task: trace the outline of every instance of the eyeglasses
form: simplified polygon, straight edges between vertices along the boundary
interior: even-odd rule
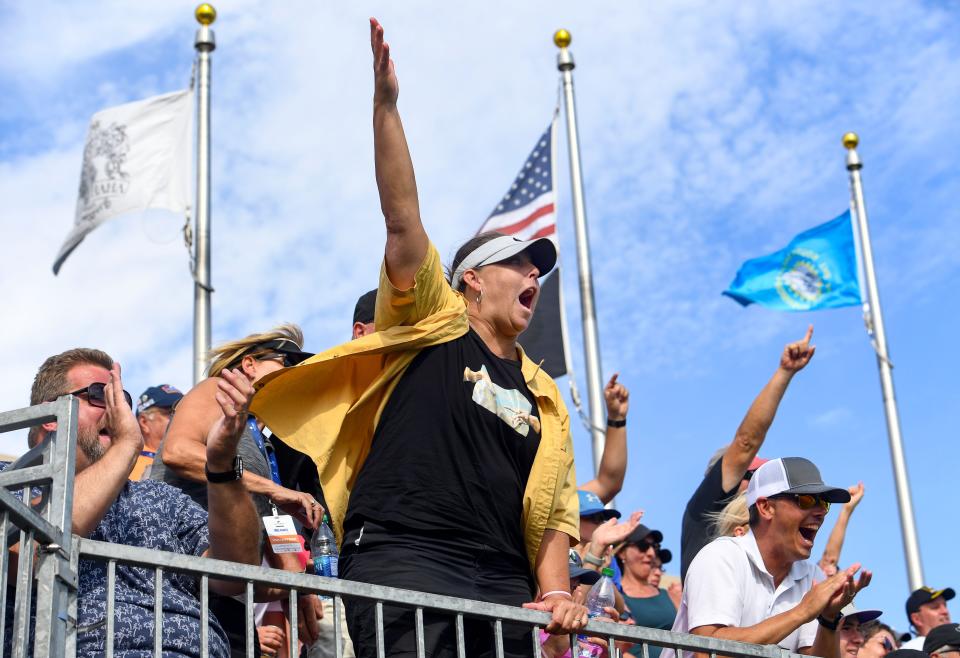
[[[825,511],[829,511],[831,503],[825,500],[818,494],[779,494],[774,496],[770,496],[771,499],[787,499],[791,500],[803,511],[809,510],[819,505]]]
[[[883,637],[881,642],[883,647],[888,651],[892,651],[896,648],[889,638]]]
[[[70,392],[69,395],[80,396],[86,396],[88,403],[92,406],[102,408],[106,408],[105,391],[106,383],[94,382],[86,387]],[[124,389],[123,394],[128,406],[133,407],[132,396]]]

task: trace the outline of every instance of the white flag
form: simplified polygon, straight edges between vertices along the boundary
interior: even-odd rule
[[[187,90],[162,95],[102,110],[92,117],[85,146],[74,226],[60,249],[53,266],[56,275],[63,262],[89,232],[107,219],[129,212],[155,208],[184,212],[189,204],[190,150],[193,109],[193,91]]]

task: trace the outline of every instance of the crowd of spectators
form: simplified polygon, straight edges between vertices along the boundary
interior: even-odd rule
[[[46,358],[36,375],[29,400],[36,405],[71,393],[79,398],[73,530],[94,539],[299,572],[309,567],[303,552],[277,552],[263,529],[269,519],[287,515],[305,545],[327,518],[339,542],[340,578],[546,611],[551,617],[540,638],[543,656],[571,655],[571,637],[589,622],[585,596],[607,568],[614,572],[615,600],[597,620],[769,645],[826,658],[867,658],[960,655],[960,631],[946,607],[955,590],[922,588],[909,595],[905,609],[915,636],[907,642],[874,610],[857,610],[852,602],[873,576],[857,562],[841,565],[843,538],[865,488],[826,485],[815,463],[804,457],[761,458],[759,454],[790,383],[813,359],[812,330],[784,348],[774,373],[751,404],[730,443],[710,457],[703,479],[691,487],[678,538],[667,537],[639,510],[624,515],[612,506],[626,475],[629,392],[614,374],[604,388],[607,422],[603,456],[593,479],[576,484],[568,413],[555,383],[517,344],[539,297],[539,279],[553,268],[558,255],[550,239],[521,240],[496,233],[476,236],[460,247],[447,274],[421,222],[415,177],[397,107],[399,85],[381,25],[370,20],[374,70],[374,136],[376,175],[387,235],[379,286],[357,299],[350,341],[317,355],[305,352],[302,331],[291,323],[225,343],[210,354],[209,376],[185,394],[167,383],[149,387],[136,402],[123,388],[120,366],[101,350],[77,348]],[[452,656],[458,630],[447,616],[425,612],[419,639],[412,610],[347,598],[345,614],[336,619],[331,602],[306,593],[297,600],[299,646],[290,646],[289,593],[279,588],[256,589],[257,656],[333,656],[335,630],[340,626],[343,656],[376,656],[379,621],[388,656],[416,655],[420,639],[425,656]],[[120,565],[116,575],[115,656],[152,655],[154,580],[148,569]],[[200,656],[200,603],[195,578],[164,571],[162,652],[166,656]],[[100,655],[105,648],[106,566],[84,559],[79,566],[78,656]],[[236,598],[240,584],[210,580],[210,656],[245,655],[244,605]],[[462,629],[468,656],[531,655],[527,626],[503,623],[503,647],[495,647],[489,622],[467,618]],[[831,505],[843,505],[817,564],[810,559]],[[579,649],[593,656],[607,656],[605,640],[580,636]],[[57,434],[55,421],[31,429],[31,448]],[[674,658],[674,649],[648,646],[648,658]],[[663,574],[678,547],[680,578]],[[617,650],[643,656],[641,645],[619,641]]]

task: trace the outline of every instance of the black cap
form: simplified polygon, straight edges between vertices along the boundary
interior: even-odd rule
[[[631,544],[641,544],[643,543],[659,545],[663,540],[663,535],[659,530],[651,529],[640,523],[635,529],[626,539],[623,544],[624,548]],[[659,548],[656,555],[662,564],[668,564],[672,559],[672,552],[668,549]]]
[[[955,597],[955,591],[950,587],[939,590],[935,590],[929,587],[924,586],[912,592],[906,602],[906,613],[909,620],[910,615],[918,611],[920,606],[942,596],[947,602]]]
[[[954,646],[960,646],[960,625],[953,623],[948,623],[933,628],[927,635],[923,645],[923,651],[927,653],[932,653],[947,645]]]
[[[296,365],[314,356],[316,354],[307,352],[301,350],[299,345],[292,340],[285,338],[279,338],[256,345],[257,349],[268,349],[288,357],[289,365]]]
[[[377,293],[377,289],[373,289],[360,296],[357,302],[354,310],[353,319],[354,323],[359,322],[365,324],[374,323]]]

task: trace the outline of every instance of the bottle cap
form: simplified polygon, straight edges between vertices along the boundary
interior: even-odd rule
[[[601,570],[602,575],[607,577],[611,577],[611,579],[614,575],[614,572],[612,568],[606,567]]]

